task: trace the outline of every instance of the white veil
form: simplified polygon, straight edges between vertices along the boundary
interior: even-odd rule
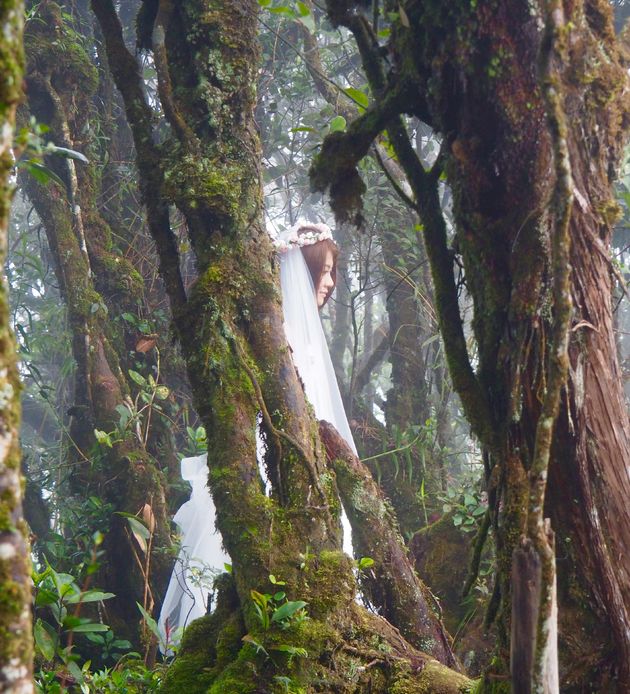
[[[285,333],[292,352],[293,360],[303,384],[307,398],[313,407],[317,418],[332,423],[356,454],[356,450],[344,408],[315,298],[315,291],[310,273],[299,246],[293,246],[280,254],[280,269]]]
[[[293,360],[303,384],[307,398],[312,405],[317,418],[332,423],[356,454],[356,450],[348,423],[318,310],[312,278],[300,249],[296,230],[303,226],[314,231],[307,235],[305,243],[314,243],[321,238],[333,238],[327,225],[303,223],[297,225],[276,242],[280,258],[280,273],[285,333],[292,352]],[[158,624],[163,643],[159,646],[164,653],[178,630],[206,613],[211,578],[208,574],[223,572],[225,563],[232,562],[222,547],[220,534],[215,526],[215,508],[207,486],[208,476],[207,455],[185,458],[181,462],[182,478],[192,483],[191,499],[181,506],[174,518],[182,533],[181,549],[167,589]],[[352,556],[350,527],[344,512],[342,519],[344,530],[344,550]]]

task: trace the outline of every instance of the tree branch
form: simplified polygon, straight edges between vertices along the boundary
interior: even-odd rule
[[[175,317],[186,302],[186,294],[179,267],[179,255],[176,237],[171,230],[168,205],[161,194],[164,178],[160,151],[154,143],[153,122],[153,113],[147,103],[137,62],[125,46],[121,25],[112,0],[91,0],[92,9],[100,25],[105,41],[107,57],[114,80],[122,95],[136,150],[136,161],[139,172],[142,198],[147,210],[148,226],[155,243],[159,259],[160,269]]]
[[[368,357],[361,366],[359,372],[353,382],[354,390],[355,394],[360,394],[364,388],[368,385],[369,381],[374,370],[384,359],[389,349],[389,335],[385,331],[379,342]]]
[[[412,566],[392,511],[369,471],[351,450],[333,426],[327,422],[320,420],[320,435],[325,446],[328,458],[336,473],[339,491],[353,531],[353,542],[356,556],[370,556],[374,561],[374,569],[362,572],[361,583],[369,599],[389,622],[398,628],[407,641],[447,665],[457,667],[457,663],[451,648],[449,638],[442,625],[438,614],[439,610],[430,592],[418,577]]]

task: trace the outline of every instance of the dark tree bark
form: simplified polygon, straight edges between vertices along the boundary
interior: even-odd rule
[[[0,284],[0,569],[0,691],[9,694],[30,694],[33,690],[32,676],[33,656],[30,601],[31,593],[29,546],[26,527],[22,514],[22,496],[18,434],[20,418],[19,399],[20,386],[16,360],[16,348],[10,325],[8,290],[3,274]],[[16,108],[22,96],[23,53],[22,40],[24,7],[22,1],[3,2],[0,8],[0,106],[0,259],[2,267],[6,258],[8,217],[14,188],[11,178],[14,162],[12,153]]]
[[[516,1],[464,4],[422,2],[385,3],[389,10],[398,12],[387,53],[394,65],[386,82],[384,59],[368,21],[353,8],[359,3],[328,1],[329,16],[354,32],[377,104],[343,133],[329,137],[311,175],[317,189],[330,188],[334,208],[342,217],[355,213],[362,186],[354,168],[374,137],[385,127],[412,186],[432,267],[437,309],[452,379],[473,430],[488,453],[488,490],[493,506],[499,561],[502,649],[507,660],[512,554],[533,516],[527,511],[530,491],[545,484],[535,464],[541,438],[537,429],[556,355],[554,333],[561,307],[551,289],[560,274],[551,262],[552,241],[561,212],[554,195],[559,146],[567,145],[574,179],[566,197],[574,196],[570,222],[571,297],[573,302],[568,383],[563,389],[553,441],[546,509],[568,556],[558,569],[565,683],[602,689],[616,679],[620,692],[630,688],[629,569],[630,514],[627,503],[630,481],[624,462],[630,459],[630,436],[611,324],[611,273],[608,247],[616,206],[612,198],[611,181],[625,135],[628,109],[626,59],[614,35],[610,5],[602,0],[564,3],[556,8],[553,21],[565,21],[556,41],[568,53],[567,61],[553,59],[551,85],[568,124],[551,135],[545,122],[550,110],[539,84],[538,57],[546,16],[537,4]],[[453,251],[449,249],[437,191],[437,179],[444,169],[453,190],[457,249],[463,257],[468,289],[474,301],[474,330],[478,348],[478,369],[471,368],[458,308],[453,271]],[[416,116],[439,132],[445,142],[438,163],[428,172],[416,158],[399,114]],[[597,635],[598,666],[581,668],[570,643],[577,624]],[[614,645],[602,635],[613,633]],[[575,600],[577,585],[582,605]]]
[[[110,68],[123,97],[134,139],[143,197],[191,383],[195,404],[208,432],[209,484],[217,510],[217,523],[232,561],[232,587],[225,585],[217,613],[196,623],[182,657],[194,666],[168,682],[169,691],[247,692],[273,690],[276,675],[291,676],[293,683],[342,692],[394,691],[397,686],[416,693],[439,682],[440,691],[455,692],[468,681],[431,657],[414,650],[388,622],[373,617],[355,603],[352,561],[341,551],[340,502],[312,412],[307,406],[284,335],[274,251],[262,223],[258,139],[253,120],[258,53],[256,41],[258,4],[253,0],[189,0],[179,3],[159,2],[155,16],[145,11],[139,26],[146,42],[148,36],[158,74],[159,96],[171,129],[164,147],[154,144],[152,114],[146,102],[136,62],[125,46],[119,20],[112,0],[94,0],[92,6],[103,32]],[[288,596],[308,602],[309,619],[292,624],[286,631],[263,627],[252,606],[251,591],[267,592],[270,573],[285,580]],[[168,216],[168,203],[175,204],[185,219],[200,275],[185,291]],[[266,496],[256,461],[256,421],[259,411],[268,447],[265,464],[272,489]],[[271,650],[278,643],[306,649],[308,658],[266,657],[252,647],[252,640]],[[344,677],[350,659],[362,667],[354,683]],[[376,656],[369,639],[389,644],[391,654]],[[227,650],[207,648],[205,638],[227,646]],[[428,609],[431,625],[438,618]]]

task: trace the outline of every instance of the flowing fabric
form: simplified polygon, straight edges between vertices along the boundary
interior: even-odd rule
[[[293,360],[304,386],[306,397],[313,406],[317,419],[330,421],[356,454],[356,449],[349,426],[342,400],[315,298],[315,291],[310,273],[303,256],[299,248],[293,248],[280,255],[280,271],[285,333],[292,350]]]
[[[165,644],[173,641],[171,634],[180,627],[185,627],[194,619],[206,614],[209,591],[208,583],[195,580],[194,575],[203,569],[214,569],[216,574],[223,571],[224,564],[232,561],[222,547],[220,534],[215,526],[215,508],[207,486],[208,476],[207,455],[182,459],[182,477],[192,484],[191,498],[178,511],[174,519],[182,534],[182,543],[179,557],[169,583],[158,624],[163,642],[160,647],[165,651]],[[356,449],[348,423],[318,310],[311,276],[300,249],[293,247],[280,255],[280,272],[285,333],[292,352],[293,361],[304,386],[306,396],[313,407],[316,417],[332,423],[356,454]],[[342,517],[344,532],[344,550],[351,555],[352,549],[350,527],[345,512]],[[260,462],[262,441],[257,436]]]
[[[231,562],[228,554],[223,550],[221,536],[215,526],[215,508],[207,485],[208,477],[207,454],[181,459],[181,477],[192,485],[191,498],[180,507],[173,519],[180,530],[182,537],[179,555],[172,573],[162,607],[158,623],[163,642],[161,646],[163,651],[178,638],[175,631],[207,613],[209,594],[213,576],[224,570],[224,564]]]

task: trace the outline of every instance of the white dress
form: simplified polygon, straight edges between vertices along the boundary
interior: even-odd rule
[[[168,644],[176,642],[181,627],[206,614],[213,576],[224,571],[224,565],[232,562],[222,546],[220,534],[215,526],[215,508],[207,486],[208,472],[206,454],[182,460],[182,477],[191,483],[192,489],[190,500],[183,504],[174,517],[182,536],[181,549],[168,586],[158,623],[163,642],[159,645],[162,651],[168,650]],[[304,385],[306,395],[318,418],[332,423],[356,453],[356,451],[341,398],[315,299],[315,292],[309,271],[299,248],[293,248],[280,255],[281,279],[285,333],[292,350],[293,360]],[[344,550],[352,556],[352,547],[349,523],[344,513],[342,519],[344,530]]]

